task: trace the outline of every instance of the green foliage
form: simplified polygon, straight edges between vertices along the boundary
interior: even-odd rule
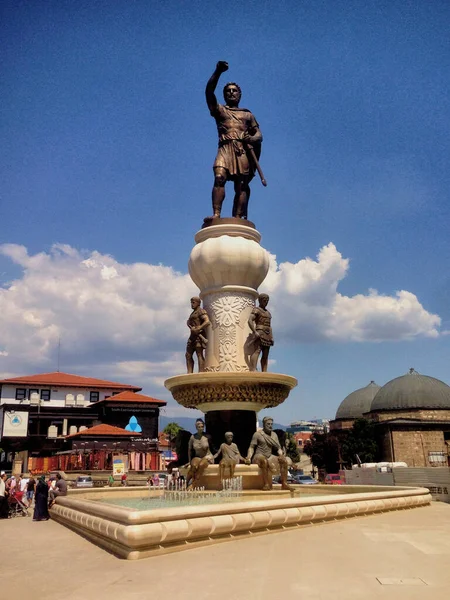
[[[288,457],[290,457],[294,464],[300,462],[300,455],[298,449],[296,440],[294,434],[287,434],[286,447],[286,453]]]
[[[349,465],[353,464],[357,462],[356,456],[357,454],[362,462],[377,462],[379,459],[378,445],[376,440],[375,423],[366,419],[356,419],[352,427],[342,442],[341,449],[342,457],[343,461]]]
[[[335,436],[330,433],[324,433],[314,432],[309,440],[304,444],[304,453],[308,455],[311,459],[312,464],[319,469],[324,469],[329,473],[336,473],[339,469],[339,451],[338,442]]]
[[[176,437],[178,433],[182,428],[178,423],[174,422],[169,422],[166,426],[163,431],[167,436],[168,434],[169,439],[172,440]]]

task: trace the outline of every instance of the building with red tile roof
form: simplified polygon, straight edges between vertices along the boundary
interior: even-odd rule
[[[0,436],[2,448],[6,452],[0,465],[1,469],[12,469],[14,463],[22,462],[21,470],[26,471],[31,461],[34,470],[41,472],[55,468],[65,470],[83,465],[110,465],[114,451],[139,455],[139,465],[150,464],[155,468],[159,468],[158,426],[160,409],[166,405],[165,401],[138,393],[143,389],[136,385],[60,372],[38,374],[0,379]],[[83,450],[83,459],[80,464],[64,461],[60,454],[70,454],[76,445]],[[104,453],[94,461],[86,460],[86,450],[96,453]],[[102,438],[101,450],[97,438]]]
[[[75,388],[109,388],[134,391],[142,391],[141,387],[111,381],[59,372],[54,372],[17,377],[0,380],[0,386],[7,384],[17,385],[21,384],[26,385],[40,385],[55,386]]]
[[[125,391],[105,398],[93,404],[97,404],[105,402],[111,402],[115,403],[120,402],[124,402],[143,403],[156,405],[161,406],[166,406],[167,402],[148,396],[134,392],[130,391]]]

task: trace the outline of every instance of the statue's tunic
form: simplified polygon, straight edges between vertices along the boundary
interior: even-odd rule
[[[222,457],[225,461],[230,462],[238,463],[240,458],[240,453],[238,448],[235,443],[228,444],[224,443],[220,447],[220,452],[222,453]]]
[[[267,310],[260,307],[256,307],[252,310],[252,314],[256,317],[254,322],[255,328],[259,335],[259,342],[261,346],[269,347],[274,345],[274,343],[271,326],[271,313]]]
[[[250,446],[256,446],[255,451],[252,461],[254,464],[258,455],[261,455],[268,459],[273,456],[274,450],[277,454],[281,447],[277,434],[275,432],[271,432],[270,436],[263,431],[258,431],[253,434]]]
[[[259,128],[257,121],[253,115],[249,110],[237,107],[230,107],[218,104],[211,114],[215,119],[217,125],[219,140],[219,147],[213,168],[220,167],[227,169],[227,178],[233,180],[239,175],[245,175],[250,179],[254,177],[255,168],[249,161],[242,139],[244,134],[248,132],[252,133],[255,130]],[[256,155],[259,156],[260,150],[260,144],[254,145]]]
[[[187,342],[187,351],[193,351],[197,349],[206,349],[206,339],[204,335],[195,333],[192,330]],[[201,326],[203,321],[202,317],[207,314],[206,310],[200,307],[199,307],[191,313],[187,322],[188,327],[197,327]]]
[[[214,460],[210,450],[208,438],[204,434],[200,439],[194,435],[192,435],[189,441],[189,449],[191,458],[206,458],[211,464]]]

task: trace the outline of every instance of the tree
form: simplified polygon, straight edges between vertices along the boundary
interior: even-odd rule
[[[166,426],[162,432],[168,436],[170,441],[171,441],[176,437],[178,433],[182,428],[178,423],[174,422],[169,422]]]
[[[363,418],[355,420],[353,425],[347,435],[343,440],[341,446],[342,458],[344,462],[350,465],[357,462],[356,454],[362,462],[377,462],[379,458],[378,446],[376,438],[375,424],[373,422]]]
[[[339,468],[339,451],[338,442],[335,436],[330,433],[325,433],[313,432],[309,441],[305,442],[304,453],[308,455],[311,459],[312,464],[319,469],[324,469],[328,473],[336,473]]]
[[[291,459],[294,464],[300,462],[300,455],[298,449],[296,440],[294,435],[289,433],[286,441],[286,455],[291,458]]]

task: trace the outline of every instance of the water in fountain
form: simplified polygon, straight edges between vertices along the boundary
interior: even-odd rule
[[[202,487],[187,489],[186,480],[164,480],[164,487],[161,489],[150,488],[149,495],[145,497],[138,498],[132,497],[111,498],[100,500],[108,503],[138,510],[149,510],[165,508],[175,508],[183,506],[192,506],[216,504],[237,502],[242,498],[243,486],[242,477],[234,477],[222,481],[222,490],[218,491],[209,491]]]

